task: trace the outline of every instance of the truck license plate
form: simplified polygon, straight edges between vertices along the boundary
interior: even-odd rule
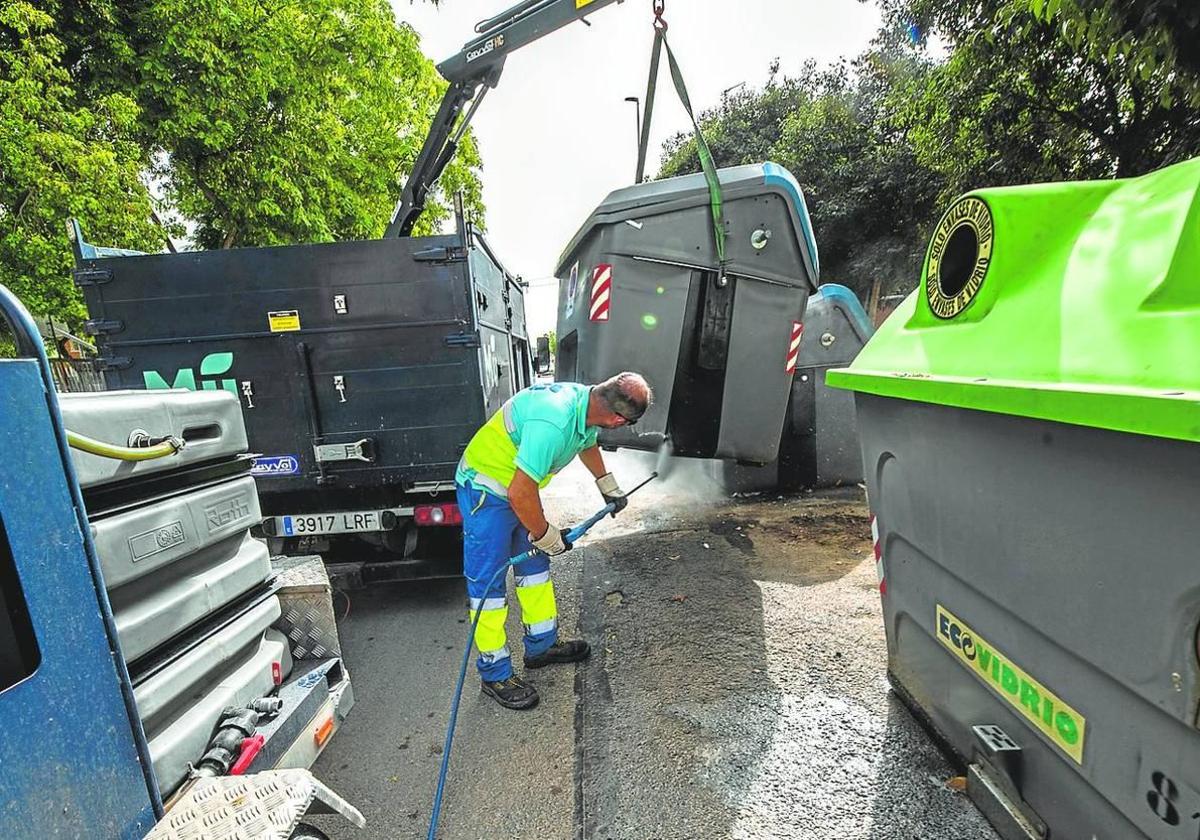
[[[376,531],[383,530],[381,526],[381,516],[379,511],[357,511],[320,514],[300,515],[288,515],[276,517],[276,534],[287,537],[317,534],[333,534]]]

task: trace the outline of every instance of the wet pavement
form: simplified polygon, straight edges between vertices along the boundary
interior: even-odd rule
[[[650,487],[616,520],[604,520],[583,546],[555,562],[554,571],[566,635],[585,634],[594,644],[594,658],[581,668],[546,669],[531,675],[544,700],[532,713],[507,712],[481,697],[472,673],[464,693],[440,837],[587,840],[830,838],[952,840],[996,837],[965,797],[945,786],[953,771],[887,689],[886,656],[867,516],[859,491],[789,497],[722,499],[699,465],[690,465]],[[352,611],[340,629],[358,704],[315,768],[319,776],[365,811],[369,828],[359,833],[328,819],[314,820],[334,837],[424,838],[451,693],[466,631],[462,583],[446,582],[352,592]],[[576,522],[599,505],[587,477],[569,470],[553,484],[546,506],[561,523]],[[622,455],[614,469],[628,485],[645,472],[648,462]],[[510,636],[520,636],[516,609],[510,610]]]

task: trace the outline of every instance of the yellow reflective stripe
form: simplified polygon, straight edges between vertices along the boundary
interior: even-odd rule
[[[473,437],[463,454],[461,465],[477,474],[471,477],[478,487],[485,488],[503,498],[507,498],[507,486],[511,481],[515,472],[515,461],[517,450],[505,421],[505,410],[495,412]]]
[[[556,618],[557,612],[553,581],[547,581],[528,586],[517,586],[516,591],[521,607],[522,623],[528,625],[534,625]]]
[[[475,634],[475,642],[478,649],[482,652],[493,652],[505,648],[506,644],[505,624],[507,619],[508,609],[507,606],[497,609],[485,609],[481,612],[479,622]],[[475,619],[473,610],[470,614],[470,620]]]
[[[476,470],[471,465],[465,453],[461,458],[457,469],[461,471],[469,467],[475,474],[465,481],[474,487],[491,491],[495,495],[503,499],[507,499],[507,488],[492,478]],[[481,509],[485,501],[485,496],[481,494],[480,500],[471,513],[476,513]]]

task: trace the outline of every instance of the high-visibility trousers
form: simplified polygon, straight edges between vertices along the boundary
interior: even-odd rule
[[[489,588],[488,581],[509,559],[532,549],[527,532],[507,502],[473,486],[458,484],[457,489],[458,502],[463,518],[464,546],[464,570],[470,602],[470,619],[481,604],[483,608],[474,638],[478,651],[477,666],[482,679],[489,681],[505,680],[512,675],[511,656],[507,644],[505,626],[507,615],[507,572],[498,575]],[[544,652],[557,642],[557,612],[554,590],[549,571],[549,557],[538,551],[529,559],[514,567],[515,587],[525,631],[524,646],[526,655],[536,655]]]

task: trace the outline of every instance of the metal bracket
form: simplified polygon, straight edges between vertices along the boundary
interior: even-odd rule
[[[974,735],[986,758],[1005,775],[1011,784],[1012,793],[1019,798],[1019,793],[1022,783],[1022,748],[998,725],[988,724],[972,726]]]
[[[335,375],[333,378],[334,389],[338,391],[341,403],[346,403],[347,401],[345,393],[345,379],[344,375]]]
[[[99,318],[86,320],[84,326],[86,334],[95,336],[120,332],[124,330],[125,326],[123,321],[115,319],[104,319]]]
[[[480,338],[476,333],[460,333],[446,336],[443,341],[447,346],[456,347],[472,347],[477,348],[482,346]]]
[[[72,271],[74,281],[77,286],[88,286],[99,285],[110,282],[114,279],[113,271],[107,269],[83,268]]]
[[[318,462],[341,462],[354,460],[370,463],[374,461],[376,457],[373,440],[368,437],[353,443],[314,445],[314,454]]]
[[[412,257],[415,262],[434,262],[445,263],[466,261],[467,256],[466,251],[463,247],[454,246],[450,247],[432,247],[415,252]]]
[[[97,357],[95,360],[96,367],[101,371],[124,369],[129,368],[133,363],[132,358],[125,356],[114,356],[110,357]]]
[[[416,494],[421,493],[428,493],[432,496],[440,492],[453,492],[456,484],[452,481],[427,481],[425,482],[416,482],[407,488],[407,492]]]

